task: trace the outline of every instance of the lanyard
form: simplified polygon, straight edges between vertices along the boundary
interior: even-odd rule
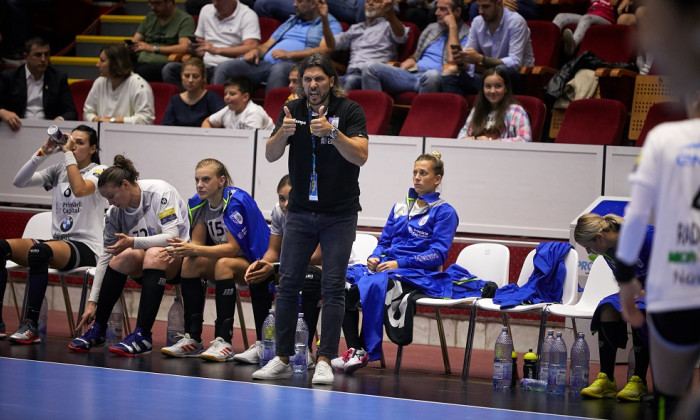
[[[308,107],[308,111],[309,129],[311,134],[310,139],[311,137],[312,155],[312,174],[316,174],[316,165],[315,144],[315,137],[316,137],[313,133],[311,126],[312,114],[312,110],[311,106]]]

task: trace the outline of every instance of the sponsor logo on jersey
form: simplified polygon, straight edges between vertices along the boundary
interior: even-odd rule
[[[60,226],[61,232],[65,232],[69,231],[72,227],[74,223],[74,221],[72,217],[69,216],[61,222]]]
[[[92,175],[98,178],[99,178],[103,171],[102,169],[96,169],[92,171]]]
[[[177,219],[174,208],[171,207],[160,212],[158,216],[160,220],[162,225],[163,225],[171,221],[173,221]]]
[[[418,238],[425,239],[430,237],[430,233],[426,231],[417,229],[411,226],[408,226],[408,230],[411,235]]]
[[[700,143],[695,143],[683,147],[680,151],[675,160],[677,165],[681,167],[694,166],[700,166]]]
[[[230,218],[236,223],[240,225],[243,224],[243,218],[241,214],[237,211],[235,211],[231,214]]]
[[[295,119],[295,123],[301,125],[306,125],[307,123],[306,121],[300,120]]]
[[[678,223],[677,228],[677,238],[676,243],[680,245],[696,245],[700,244],[700,226],[694,223]]]
[[[64,197],[70,197],[72,192],[71,188],[69,187],[65,189],[63,193]]]
[[[60,208],[60,209],[61,210],[56,212],[61,212],[64,214],[79,214],[81,211],[83,205],[83,201],[75,201],[71,202],[63,202]],[[58,211],[58,206],[57,209]]]
[[[427,222],[429,218],[429,215],[426,215],[420,219],[418,224],[420,225],[418,226],[424,226]]]
[[[168,202],[167,198],[163,197],[162,199],[161,197],[161,204],[164,205],[168,203]]]

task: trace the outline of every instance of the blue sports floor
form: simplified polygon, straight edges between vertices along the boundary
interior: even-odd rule
[[[0,383],[0,417],[6,419],[52,419],[207,418],[284,419],[355,420],[359,418],[404,419],[459,419],[472,418],[538,420],[576,417],[420,401],[330,391],[323,389],[308,389],[282,386],[266,383],[251,383],[104,368],[5,358],[0,358],[0,369],[3,379]]]

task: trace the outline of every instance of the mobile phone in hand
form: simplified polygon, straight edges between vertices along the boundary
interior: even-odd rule
[[[452,50],[458,52],[459,50],[460,52],[462,48],[461,45],[457,44],[451,44],[450,46]]]
[[[189,39],[192,44],[193,42],[193,44],[198,42],[196,36],[192,35],[193,36],[189,36]]]

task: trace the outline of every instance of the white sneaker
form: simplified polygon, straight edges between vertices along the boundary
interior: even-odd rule
[[[312,352],[307,352],[307,368],[308,370],[315,369],[316,365],[316,363],[312,354]]]
[[[369,361],[369,356],[363,348],[358,350],[354,350],[354,352],[351,356],[346,362],[344,366],[344,373],[351,374],[355,371],[367,365]]]
[[[342,356],[331,360],[331,365],[334,370],[342,373],[345,369],[345,365],[350,359],[353,355],[355,351],[355,348],[350,348],[344,352]]]
[[[276,357],[271,360],[262,368],[254,372],[252,376],[253,379],[267,380],[271,380],[289,378],[292,373],[290,364],[283,363],[277,355]]]
[[[327,385],[332,385],[334,381],[334,376],[333,371],[330,365],[324,360],[320,360],[317,364],[315,370],[312,380],[312,384]]]
[[[177,335],[182,338],[175,344],[161,349],[162,353],[172,357],[199,357],[203,350],[203,344],[191,338],[189,334],[183,334],[185,335],[179,334]]]
[[[200,356],[201,358],[212,361],[221,362],[225,362],[233,360],[234,352],[231,344],[225,341],[221,337],[217,337],[215,340],[211,341],[211,346],[204,352]]]
[[[261,348],[262,346],[260,341],[256,341],[254,344],[249,347],[249,349],[241,353],[235,355],[232,359],[236,362],[250,364],[259,364],[260,354]]]

